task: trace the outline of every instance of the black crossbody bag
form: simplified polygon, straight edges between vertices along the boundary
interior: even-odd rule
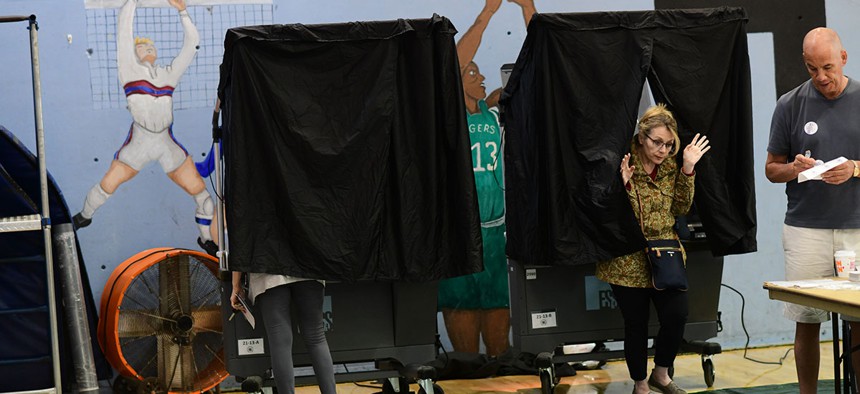
[[[683,254],[679,239],[657,239],[655,240],[646,240],[648,246],[645,251],[651,270],[652,286],[657,290],[667,290],[665,289],[686,291],[688,288],[688,284]],[[636,189],[637,202],[639,205],[640,215],[639,220],[643,235],[645,234],[644,227],[644,218],[639,195]]]

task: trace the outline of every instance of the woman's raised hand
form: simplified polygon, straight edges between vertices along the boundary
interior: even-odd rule
[[[710,150],[709,142],[706,136],[701,135],[697,133],[689,145],[684,149],[683,156],[683,165],[682,169],[685,174],[693,174],[695,165],[708,150]]]
[[[627,153],[622,159],[621,163],[620,168],[623,184],[626,185],[632,177],[633,173],[635,167],[629,164],[630,158],[630,153]]]

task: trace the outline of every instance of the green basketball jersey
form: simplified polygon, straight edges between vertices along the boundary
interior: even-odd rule
[[[505,249],[504,200],[501,146],[501,131],[496,108],[490,109],[484,100],[479,100],[480,113],[467,115],[475,180],[482,226],[483,256],[484,270],[480,272],[439,281],[438,296],[438,308],[443,309],[492,309],[509,307],[509,300]]]
[[[501,130],[499,122],[498,108],[489,109],[485,100],[479,100],[479,106],[480,112],[468,115],[468,123],[471,146],[474,176],[476,184],[481,221],[485,224],[503,218],[505,210],[504,195],[504,179],[502,161],[502,153]]]

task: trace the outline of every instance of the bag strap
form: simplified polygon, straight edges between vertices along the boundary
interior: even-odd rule
[[[631,187],[633,188],[637,198],[637,202],[640,213],[639,220],[640,227],[642,232],[643,236],[645,236],[643,209],[642,211],[641,200],[638,191],[634,184],[631,183]],[[646,254],[650,252],[650,246],[646,246],[645,250]],[[660,257],[660,252],[661,251],[657,250],[657,257]],[[631,179],[632,181],[632,176]],[[647,242],[647,237],[646,240]]]
[[[637,198],[637,202],[640,213],[639,222],[641,230],[643,234],[643,236],[645,235],[644,226],[644,220],[642,208],[641,204],[641,200],[639,196],[638,189],[636,189],[634,184],[631,183],[631,187],[633,187]],[[631,179],[632,181],[632,176]]]

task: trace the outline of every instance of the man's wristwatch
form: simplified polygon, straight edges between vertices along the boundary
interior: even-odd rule
[[[854,165],[853,177],[860,177],[860,163],[857,162],[859,161],[853,160],[851,161],[855,164]]]

